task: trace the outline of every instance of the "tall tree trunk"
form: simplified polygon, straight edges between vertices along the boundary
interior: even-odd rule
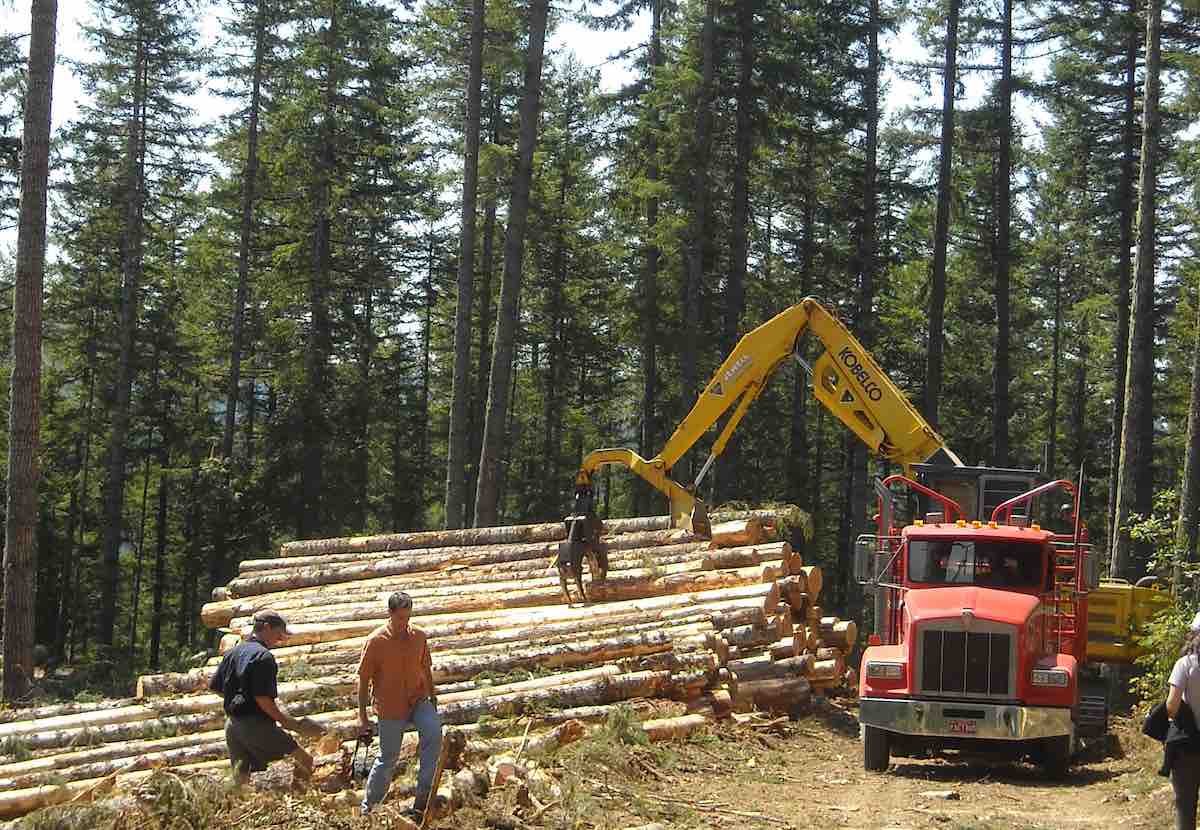
[[[485,200],[479,295],[479,332],[477,351],[477,366],[471,416],[470,453],[467,499],[464,522],[469,524],[474,516],[475,495],[478,484],[478,463],[482,447],[483,428],[488,391],[490,384],[490,354],[488,346],[492,338],[492,283],[495,267],[495,240],[497,225],[497,203],[496,182],[493,181]],[[489,134],[492,145],[500,145],[501,96],[495,92],[491,97]]]
[[[790,422],[790,435],[788,465],[788,496],[812,514],[817,500],[813,493],[809,460],[809,442],[807,416],[808,377],[805,371],[796,368]],[[804,186],[802,193],[802,218],[799,258],[800,262],[800,297],[807,297],[812,293],[814,248],[813,241],[814,205],[813,195],[809,187]],[[805,158],[811,166],[811,133],[805,143]]]
[[[120,550],[123,534],[123,511],[131,396],[135,364],[134,346],[137,324],[142,263],[144,194],[143,189],[144,129],[146,86],[146,48],[143,21],[140,14],[135,33],[134,79],[126,148],[124,192],[125,199],[122,234],[122,287],[117,378],[113,398],[108,469],[104,498],[104,524],[101,544],[103,560],[101,603],[98,625],[98,642],[109,651],[114,643],[117,596],[120,578]]]
[[[683,326],[680,363],[682,384],[680,404],[684,413],[690,409],[699,392],[698,362],[699,354],[702,288],[705,278],[705,255],[707,219],[709,211],[709,168],[712,144],[716,39],[716,0],[706,0],[701,35],[702,68],[701,83],[696,95],[692,180],[692,200],[687,249],[687,270],[683,290],[681,316]],[[688,479],[695,466],[690,456],[687,465]]]
[[[505,250],[504,270],[493,350],[489,396],[484,425],[484,439],[481,449],[474,521],[475,526],[491,526],[497,521],[499,501],[499,466],[504,453],[504,431],[509,403],[509,390],[517,319],[516,314],[522,279],[524,247],[531,188],[533,155],[537,140],[542,68],[549,0],[531,0],[529,11],[529,37],[525,65],[524,92],[521,100],[517,166],[513,176]]]
[[[355,393],[357,414],[357,438],[355,442],[353,463],[355,492],[352,526],[357,532],[366,533],[370,500],[370,432],[374,419],[372,390],[372,373],[376,350],[376,340],[374,332],[374,288],[381,279],[381,267],[375,252],[378,246],[379,223],[372,218],[364,267],[362,312],[358,328],[359,346],[357,388]]]
[[[642,341],[642,390],[639,452],[645,458],[651,458],[656,452],[658,429],[656,413],[657,383],[658,306],[658,284],[661,253],[658,234],[659,200],[655,190],[660,177],[658,157],[658,132],[661,127],[657,97],[657,74],[663,63],[661,36],[663,9],[663,0],[651,0],[652,20],[650,44],[646,147],[646,176],[649,193],[645,202],[645,216],[644,259],[639,303]],[[651,503],[651,488],[642,481],[634,483],[635,515],[645,515]]]
[[[560,515],[561,501],[565,483],[560,475],[563,371],[565,342],[563,319],[566,312],[564,294],[567,278],[566,229],[569,191],[572,185],[568,158],[571,124],[577,115],[573,100],[569,100],[564,107],[562,130],[563,146],[559,150],[558,175],[559,179],[551,271],[547,292],[546,314],[548,327],[545,381],[543,445],[541,455],[545,468],[543,472],[540,505],[543,510],[551,510],[550,517]]]
[[[414,493],[413,519],[423,513],[426,505],[426,471],[430,469],[429,456],[429,418],[432,376],[432,333],[433,311],[436,300],[434,278],[437,265],[437,241],[432,225],[429,234],[429,242],[424,290],[424,315],[422,323],[422,349],[421,382],[418,417],[415,426],[417,430],[416,463],[416,480],[409,485]]]
[[[1195,561],[1200,521],[1200,292],[1196,298],[1197,313],[1195,338],[1193,349],[1193,361],[1184,469],[1181,486],[1180,509],[1177,527],[1177,544],[1187,561]]]
[[[879,0],[870,0],[870,17],[867,34],[868,68],[864,86],[864,104],[865,128],[862,219],[859,231],[857,257],[860,271],[856,321],[855,326],[861,341],[869,351],[875,344],[874,308],[878,242],[877,237],[878,191],[878,131],[879,117],[878,83],[880,70],[879,36],[880,24]],[[853,579],[853,559],[854,543],[858,536],[866,531],[868,494],[868,456],[866,448],[860,440],[851,440],[850,463],[849,536],[841,552],[841,567],[847,615],[853,619],[861,617],[863,600],[862,592]]]
[[[200,538],[200,475],[201,455],[198,441],[193,439],[190,443],[189,454],[190,477],[187,492],[187,507],[184,518],[183,539],[188,554],[184,557],[178,611],[176,618],[176,644],[181,651],[189,648],[193,642],[193,625],[197,615],[196,599],[202,552]],[[192,409],[194,417],[200,417],[201,411],[199,387],[193,392]]]
[[[1128,34],[1124,63],[1122,148],[1117,199],[1119,218],[1118,282],[1115,303],[1117,328],[1114,349],[1114,385],[1111,428],[1109,487],[1106,514],[1108,519],[1107,538],[1113,539],[1119,474],[1121,433],[1124,420],[1125,392],[1129,343],[1133,234],[1136,207],[1134,186],[1136,131],[1136,100],[1139,45],[1138,28],[1139,0],[1128,0]]]
[[[249,272],[254,226],[254,213],[259,162],[258,155],[258,132],[266,32],[266,0],[257,0],[254,34],[255,38],[250,103],[247,119],[246,155],[242,172],[241,215],[239,233],[238,278],[231,324],[230,367],[226,396],[226,403],[222,447],[222,458],[232,458],[237,412],[239,401],[245,313],[249,288]]]
[[[1161,0],[1148,0],[1147,7],[1145,80],[1137,221],[1137,244],[1132,290],[1131,327],[1127,363],[1124,410],[1110,573],[1122,577],[1136,576],[1142,563],[1131,562],[1131,540],[1127,526],[1132,512],[1149,515],[1153,464],[1152,434],[1147,436],[1146,424],[1152,425],[1154,289],[1157,169],[1157,140],[1160,127],[1159,108],[1161,49]]]
[[[57,0],[33,0],[31,11],[31,33],[24,120],[16,268],[14,280],[12,360],[4,563],[4,623],[2,696],[5,701],[15,701],[28,692],[33,676],[34,617],[37,559],[39,468],[42,293],[45,263],[49,141],[57,11]]]
[[[1011,367],[1010,358],[1011,325],[1010,264],[1011,201],[1012,87],[1012,24],[1013,0],[1004,0],[999,126],[1000,136],[997,165],[997,229],[995,249],[995,300],[997,323],[993,376],[993,464],[1003,467],[1008,465],[1010,452],[1009,432]]]
[[[231,318],[229,376],[227,381],[221,451],[225,467],[212,527],[214,552],[213,577],[224,579],[229,530],[234,518],[232,493],[234,473],[232,464],[237,416],[241,386],[241,367],[244,345],[245,315],[249,291],[249,273],[253,242],[256,189],[259,163],[258,154],[258,134],[266,34],[266,0],[257,0],[254,23],[254,52],[251,79],[250,105],[247,117],[246,157],[243,164],[237,283]]]
[[[731,255],[725,292],[724,344],[726,350],[731,351],[737,343],[740,324],[745,305],[745,286],[750,244],[750,223],[749,177],[754,138],[754,98],[753,77],[755,56],[754,49],[754,15],[758,4],[752,0],[743,0],[736,4],[736,20],[739,56],[736,95],[735,134],[735,156],[733,176],[733,204],[731,230]],[[740,495],[740,440],[736,431],[725,448],[719,476],[720,502]]]
[[[170,452],[167,442],[162,440],[159,450],[159,467],[160,471],[156,518],[156,542],[154,568],[153,607],[151,623],[149,661],[151,668],[158,669],[160,664],[163,615],[166,587],[166,568],[167,546],[169,534],[168,519],[168,512],[171,477],[169,472],[170,460]]]
[[[933,261],[930,285],[927,342],[927,354],[923,412],[925,419],[937,429],[942,382],[944,339],[944,320],[946,296],[946,269],[949,239],[949,226],[952,188],[952,166],[955,119],[954,113],[957,78],[957,58],[960,0],[948,0],[943,85],[943,96],[936,217],[935,222]]]
[[[472,316],[477,196],[481,122],[482,68],[485,4],[484,0],[473,0],[468,65],[467,105],[464,132],[464,176],[454,340],[454,359],[451,394],[445,499],[445,527],[449,529],[462,528],[466,519],[464,505],[466,501],[469,409],[470,402],[469,377],[471,355],[470,340]]]
[[[1074,451],[1072,457],[1072,470],[1079,470],[1086,460],[1090,438],[1087,428],[1087,404],[1089,396],[1088,369],[1090,358],[1090,350],[1088,321],[1086,317],[1080,321],[1078,340],[1079,353],[1077,359],[1076,374],[1072,399],[1072,430]]]
[[[303,407],[303,458],[301,472],[302,509],[297,519],[297,535],[301,538],[311,538],[323,529],[326,512],[323,508],[323,449],[327,436],[325,409],[326,366],[331,350],[331,326],[327,299],[332,271],[331,232],[332,218],[331,195],[333,168],[335,161],[333,126],[336,88],[336,65],[339,58],[339,25],[338,2],[333,2],[330,9],[325,52],[327,61],[322,118],[319,130],[320,140],[313,184],[314,208],[312,261],[309,288],[309,307],[312,326],[306,350],[306,376]]]
[[[1057,467],[1057,445],[1059,397],[1061,365],[1061,349],[1063,318],[1062,305],[1062,273],[1060,267],[1057,263],[1051,266],[1054,283],[1050,402],[1047,420],[1047,446],[1045,475],[1053,476]]]

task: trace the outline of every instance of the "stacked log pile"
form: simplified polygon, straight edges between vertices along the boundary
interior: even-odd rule
[[[786,541],[778,541],[772,514],[758,511],[717,523],[711,541],[669,528],[666,516],[608,521],[602,543],[610,559],[608,579],[589,586],[590,604],[565,605],[552,561],[564,532],[563,523],[294,542],[283,545],[277,558],[241,562],[238,575],[201,610],[204,623],[223,632],[217,654],[196,670],[140,677],[134,699],[46,708],[0,717],[0,818],[70,799],[115,776],[132,781],[158,767],[205,770],[226,764],[221,699],[207,688],[221,656],[248,634],[253,613],[268,607],[284,613],[294,634],[274,652],[280,665],[279,699],[294,715],[307,715],[323,726],[335,746],[357,732],[355,664],[367,636],[386,621],[386,598],[399,589],[414,597],[413,624],[428,633],[442,720],[471,732],[481,720],[529,715],[543,728],[606,717],[616,705],[657,698],[685,701],[694,712],[711,717],[751,707],[793,711],[813,694],[846,681],[845,656],[857,637],[855,624],[821,614],[821,569],[806,565]]]

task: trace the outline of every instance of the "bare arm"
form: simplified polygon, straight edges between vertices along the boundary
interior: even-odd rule
[[[1179,686],[1170,685],[1168,695],[1166,701],[1166,707],[1168,715],[1173,719],[1180,710],[1182,702],[1182,691]]]
[[[433,680],[431,656],[427,640],[423,651],[422,668],[430,690],[429,697],[436,709],[437,703],[436,688]]]
[[[296,732],[299,727],[299,721],[280,708],[275,698],[267,696],[255,696],[255,701],[261,710],[281,726]]]

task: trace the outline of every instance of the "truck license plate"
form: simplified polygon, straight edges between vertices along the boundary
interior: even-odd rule
[[[950,732],[956,734],[972,735],[977,733],[977,721],[970,719],[948,719],[947,723]]]

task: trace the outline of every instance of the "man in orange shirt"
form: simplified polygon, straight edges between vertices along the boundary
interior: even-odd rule
[[[438,713],[427,636],[419,629],[411,627],[412,599],[404,592],[395,592],[388,599],[389,622],[370,634],[360,656],[358,694],[360,724],[364,734],[372,734],[373,728],[367,705],[373,699],[380,741],[380,752],[369,774],[362,807],[363,815],[368,814],[386,796],[401,747],[403,733],[414,727],[418,733],[420,766],[415,800],[411,812],[418,816],[422,815],[430,797],[442,740],[442,723]]]

